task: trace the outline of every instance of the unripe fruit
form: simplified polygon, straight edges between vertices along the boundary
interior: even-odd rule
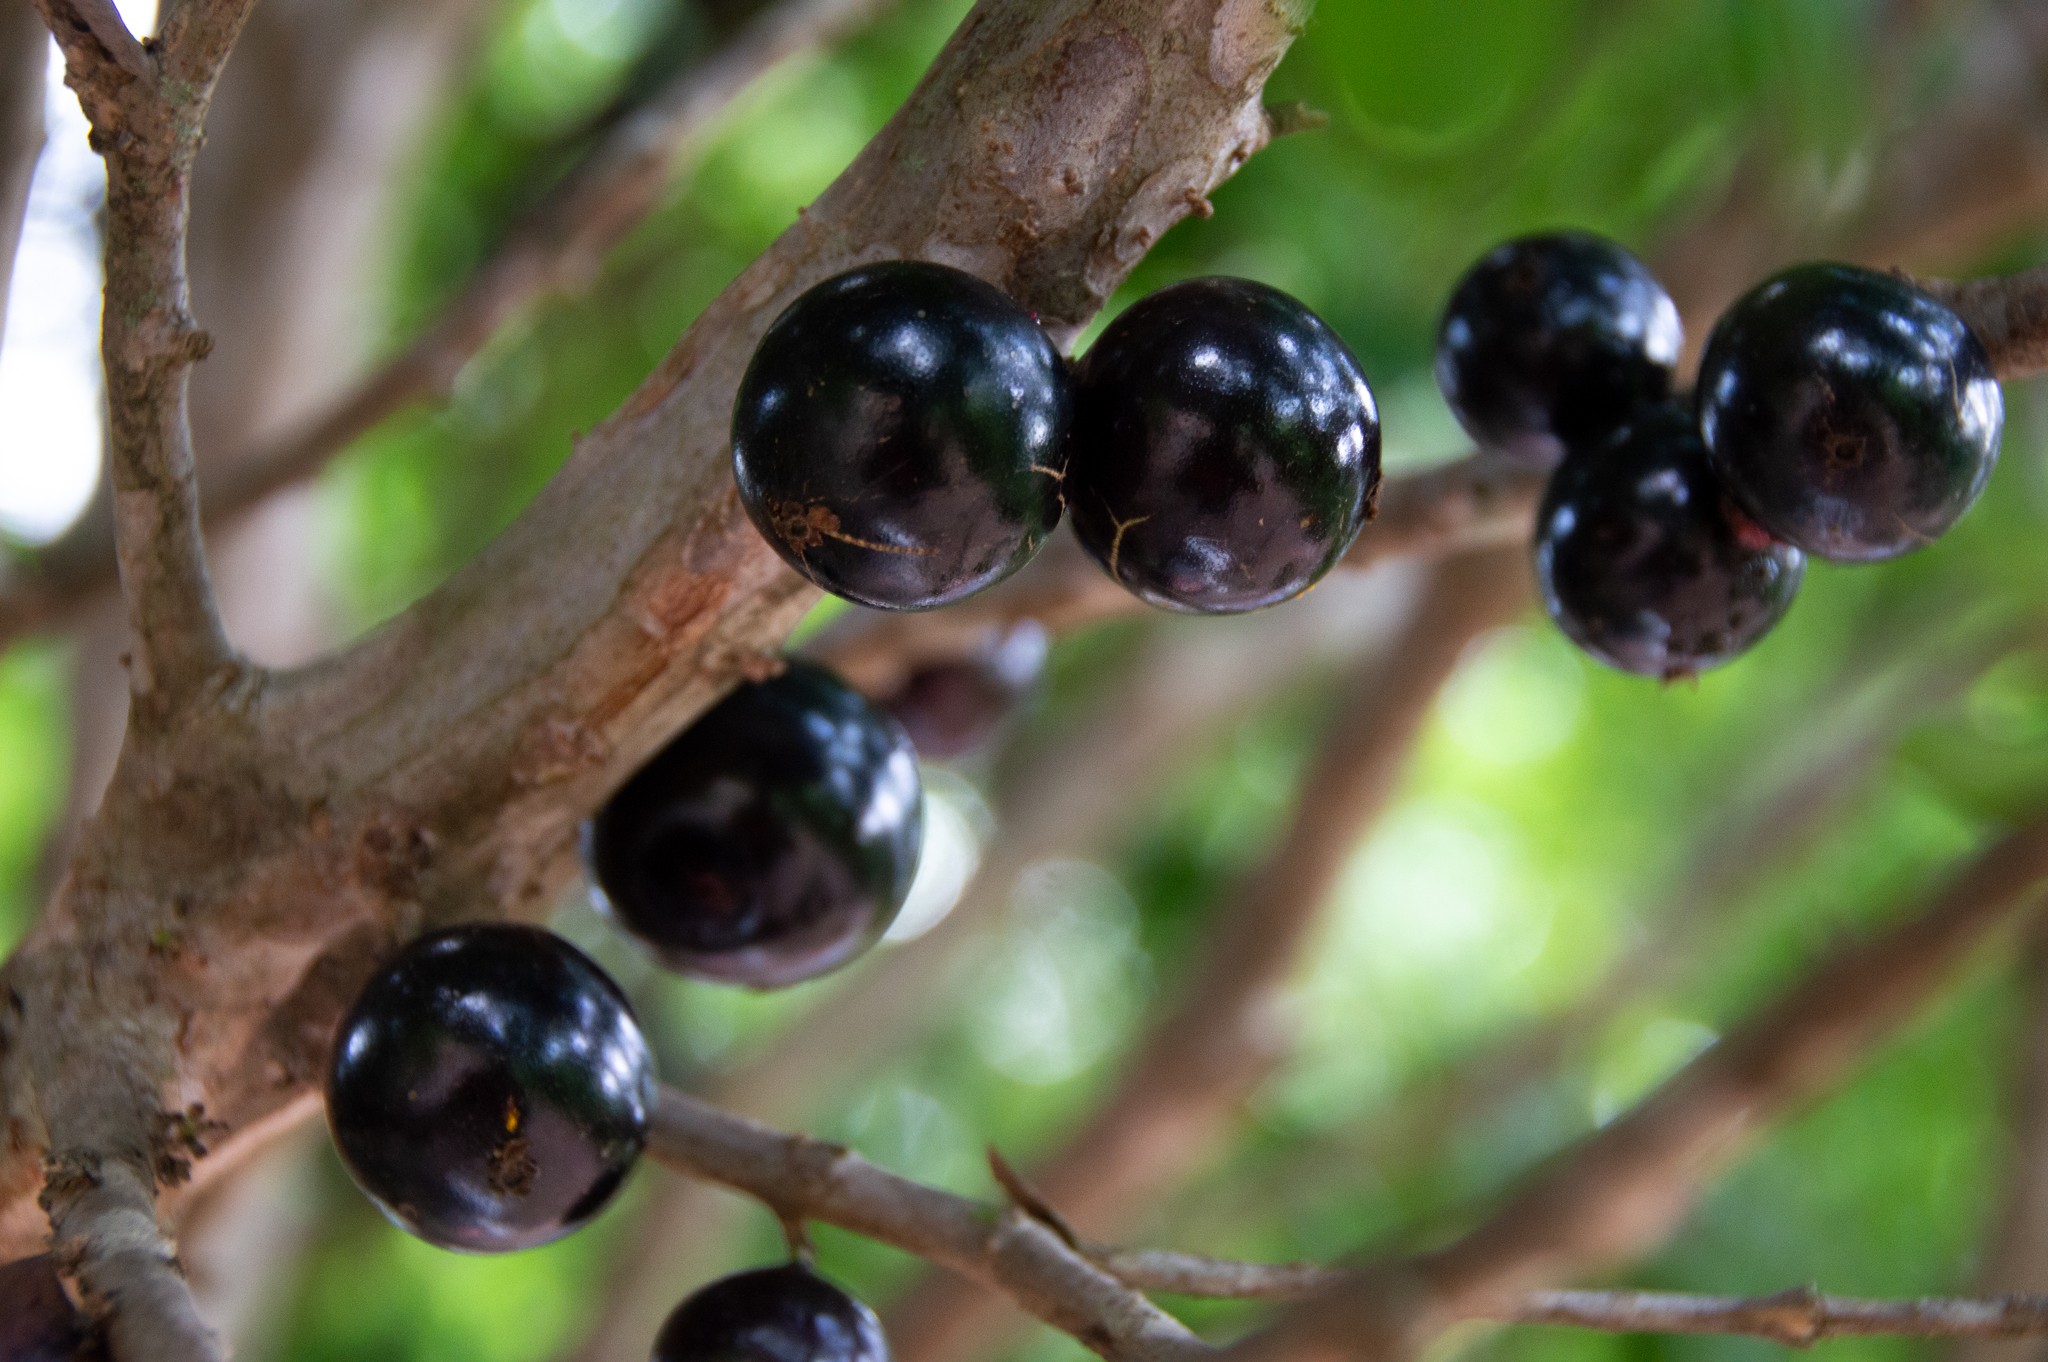
[[[526,1248],[556,1240],[591,1219],[613,1195],[645,1145],[657,1088],[653,1060],[626,999],[601,969],[567,942],[537,927],[474,923],[416,939],[370,979],[339,1026],[326,1082],[327,1113],[335,1144],[357,1184],[403,1229],[445,1248],[489,1253]]]
[[[797,299],[768,329],[747,370],[736,399],[732,428],[734,466],[742,501],[755,524],[784,560],[824,590],[864,604],[889,609],[923,609],[956,601],[997,582],[1027,561],[1059,521],[1071,396],[1066,364],[1033,316],[992,286],[964,272],[916,260],[865,266],[817,285]]]
[[[1887,559],[1921,547],[1954,525],[1980,494],[1995,467],[2003,424],[2002,395],[1983,346],[1956,312],[1901,278],[1851,266],[1813,263],[1785,271],[1744,296],[1720,319],[1707,345],[1698,388],[1700,425],[1715,465],[1735,497],[1769,532],[1817,556],[1847,563]]]
[[[1683,339],[1676,305],[1646,267],[1618,244],[1590,233],[1567,231],[1512,240],[1489,252],[1459,281],[1440,327],[1435,369],[1438,384],[1454,414],[1475,441],[1537,467],[1551,467],[1573,446],[1598,442],[1631,418],[1638,408],[1667,397]]]
[[[875,943],[898,913],[914,875],[922,838],[921,786],[915,753],[899,725],[824,669],[792,660],[780,676],[743,685],[676,737],[611,798],[591,823],[588,850],[592,872],[612,915],[668,968],[707,979],[772,989],[836,969]]]
[[[1200,613],[1237,613],[1286,601],[1311,587],[1343,556],[1370,515],[1379,483],[1380,429],[1374,397],[1354,357],[1330,328],[1299,302],[1271,288],[1242,279],[1202,278],[1170,287],[1137,302],[1108,327],[1078,367],[1073,448],[1066,489],[1075,532],[1087,551],[1120,583],[1150,604]]]
[[[1800,551],[1774,540],[1735,506],[1711,468],[1690,414],[1670,403],[1643,412],[1602,446],[1572,452],[1553,475],[1538,514],[1535,558],[1545,606],[1566,634],[1593,655],[1621,669],[1670,680],[1722,664],[1756,643],[1787,612],[1804,574]]]
[[[685,1299],[669,1316],[655,1342],[650,1362],[889,1362],[889,1352],[878,1319],[865,1305],[802,1265],[789,1265],[734,1274],[709,1284]]]

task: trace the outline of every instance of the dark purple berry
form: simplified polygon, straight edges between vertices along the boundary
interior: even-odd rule
[[[1822,558],[1850,562],[1889,559],[1929,543],[1958,521],[1982,491],[1996,464],[2003,421],[2002,395],[1983,346],[1955,311],[1899,277],[1845,265],[1809,263],[1779,274],[1738,300],[1715,326],[1706,350],[1698,386],[1701,429],[1717,467],[1738,500],[1772,533]]]
[[[1463,277],[1450,298],[1439,334],[1434,372],[1452,412],[1476,442],[1542,468],[1553,465],[1574,445],[1596,442],[1627,421],[1639,407],[1667,397],[1682,343],[1682,324],[1672,299],[1642,263],[1616,243],[1588,233],[1569,231],[1515,239],[1491,250]]]
[[[883,705],[902,726],[922,759],[947,760],[979,750],[998,733],[1037,680],[1048,652],[1045,631],[1034,622],[1024,621],[969,657],[933,663],[916,669]]]
[[[1300,303],[1276,290],[1238,278],[1203,278],[1169,287],[1134,304],[1108,327],[1079,365],[1068,501],[1077,537],[1094,558],[1125,587],[1153,605],[1204,613],[1237,613],[1285,601],[1308,589],[1342,557],[1371,513],[1379,481],[1380,430],[1374,397],[1354,357],[1331,329]]]
[[[1534,558],[1546,607],[1566,634],[1595,657],[1627,671],[1670,679],[1724,664],[1759,640],[1787,611],[1804,574],[1804,558],[1798,550],[1774,540],[1737,507],[1714,473],[1690,414],[1671,403],[1645,411],[1602,445],[1573,451],[1553,474],[1538,515]]]
[[[946,604],[985,588],[1022,566],[1057,524],[1071,399],[1066,364],[1033,316],[992,286],[964,272],[926,262],[898,261],[863,267],[819,284],[798,298],[770,327],[749,365],[735,402],[731,440],[742,503],[763,535],[792,566],[826,591],[874,607],[915,610]]]
[[[880,938],[902,905],[916,867],[922,836],[921,786],[915,753],[898,724],[823,668],[792,661],[779,677],[741,686],[677,737],[618,791],[592,821],[588,846],[593,875],[612,914],[669,968],[704,978],[767,989],[792,984],[836,969]]]
[[[865,1305],[802,1265],[792,1265],[733,1274],[701,1288],[679,1304],[662,1327],[653,1348],[651,1362],[888,1362],[889,1352],[879,1321]]]
[[[614,1194],[646,1142],[657,1087],[652,1057],[628,1003],[607,974],[567,942],[539,928],[508,924],[471,924],[417,939],[365,985],[337,1032],[326,1087],[328,1118],[337,1148],[358,1185],[401,1227],[439,1247],[480,1252],[508,1251],[549,1243],[588,1222]]]
[[[0,1362],[80,1362],[88,1331],[86,1320],[67,1297],[49,1254],[0,1264]]]

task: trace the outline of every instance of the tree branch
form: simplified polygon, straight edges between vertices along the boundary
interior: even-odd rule
[[[1091,1263],[1046,1226],[1018,1209],[1003,1211],[887,1173],[842,1147],[780,1132],[724,1113],[674,1090],[664,1090],[656,1110],[649,1154],[672,1168],[747,1192],[788,1220],[817,1219],[906,1250],[1008,1293],[1023,1307],[1112,1362],[1179,1362],[1205,1356],[1209,1350],[1176,1321]]]
[[[1865,1299],[1822,1294],[1808,1286],[1769,1295],[1746,1297],[1620,1290],[1537,1290],[1505,1306],[1485,1310],[1471,1317],[1501,1323],[1553,1325],[1610,1332],[1744,1335],[1803,1349],[1830,1337],[1856,1335],[2006,1339],[2048,1336],[2048,1296],[2022,1295],[1968,1298]],[[1257,1264],[1163,1251],[1088,1248],[1087,1257],[1123,1283],[1141,1291],[1217,1299],[1295,1301],[1344,1282],[1343,1271],[1307,1264]]]
[[[4,344],[8,301],[13,267],[19,246],[32,176],[45,139],[44,118],[45,75],[49,42],[48,30],[30,0],[0,0],[0,344]]]
[[[2015,831],[1978,859],[1923,911],[1824,960],[1771,1004],[1750,1016],[1631,1110],[1560,1155],[1477,1227],[1444,1249],[1355,1271],[1233,1350],[1233,1362],[1270,1362],[1274,1359],[1408,1358],[1455,1320],[1504,1310],[1527,1292],[1612,1265],[1662,1241],[1679,1222],[1700,1186],[1766,1124],[1832,1084],[1938,991],[1973,948],[2014,913],[2035,901],[2048,868],[2048,820]]]
[[[333,458],[390,416],[416,403],[446,396],[460,372],[511,319],[550,297],[581,291],[595,277],[606,255],[650,213],[678,169],[706,146],[725,112],[762,77],[786,62],[843,41],[898,0],[780,0],[611,127],[575,168],[528,212],[419,335],[292,429],[252,448],[234,451],[209,478],[200,501],[202,524],[210,531],[235,524],[277,492],[313,477]],[[27,632],[56,624],[114,583],[114,558],[108,522],[90,517],[13,570],[0,593],[0,646]]]
[[[2048,265],[2009,275],[1959,281],[1921,280],[1919,285],[1960,313],[1989,351],[1995,371],[2002,380],[2023,378],[2048,370]]]
[[[1206,1346],[1136,1292],[1153,1292],[1219,1299],[1295,1301],[1358,1288],[1356,1272],[1301,1264],[1258,1264],[1163,1251],[1122,1250],[1077,1242],[1057,1215],[1020,1186],[1005,1211],[884,1172],[845,1148],[760,1126],[667,1089],[658,1104],[650,1154],[679,1172],[720,1183],[758,1199],[785,1220],[820,1220],[943,1264],[1003,1294],[1112,1362],[1191,1362],[1211,1355]],[[2000,1338],[2048,1335],[2048,1297],[1884,1300],[1831,1296],[1803,1287],[1769,1296],[1741,1297],[1634,1291],[1533,1290],[1507,1301],[1474,1296],[1458,1318],[1624,1332],[1746,1335],[1803,1348],[1835,1335]],[[1377,1355],[1361,1348],[1344,1356]]]
[[[167,10],[153,53],[136,42],[107,0],[36,0],[66,56],[67,76],[91,122],[93,145],[107,161],[105,288],[102,345],[109,413],[109,473],[113,489],[116,555],[137,647],[130,674],[134,716],[142,729],[164,725],[234,664],[207,575],[186,406],[188,370],[211,346],[189,314],[184,254],[191,174],[213,85],[253,0],[191,0]]]

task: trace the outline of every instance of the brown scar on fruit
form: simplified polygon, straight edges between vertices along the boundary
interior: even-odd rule
[[[487,1186],[498,1195],[522,1197],[532,1193],[539,1169],[528,1139],[519,1133],[523,1118],[516,1097],[507,1097],[503,1121],[506,1138],[493,1147],[488,1157]]]
[[[805,550],[819,546],[829,539],[873,551],[910,556],[930,556],[936,550],[892,545],[862,538],[843,532],[838,515],[827,506],[783,500],[770,506],[771,523],[776,534],[801,556]]]
[[[1143,515],[1126,520],[1119,519],[1111,509],[1109,514],[1114,529],[1114,533],[1107,557],[1108,570],[1112,576],[1119,576],[1118,562],[1122,540],[1128,530],[1146,522],[1152,517]]]

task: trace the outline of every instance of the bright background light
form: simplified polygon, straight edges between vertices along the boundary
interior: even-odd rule
[[[36,169],[9,294],[5,336],[0,338],[0,533],[31,543],[45,542],[62,532],[86,506],[99,476],[102,439],[102,390],[98,356],[101,274],[96,216],[105,192],[102,166],[86,144],[87,124],[71,91],[64,86],[61,57],[52,43],[46,100],[47,142]],[[134,31],[146,33],[155,21],[156,0],[123,0],[119,9]]]

